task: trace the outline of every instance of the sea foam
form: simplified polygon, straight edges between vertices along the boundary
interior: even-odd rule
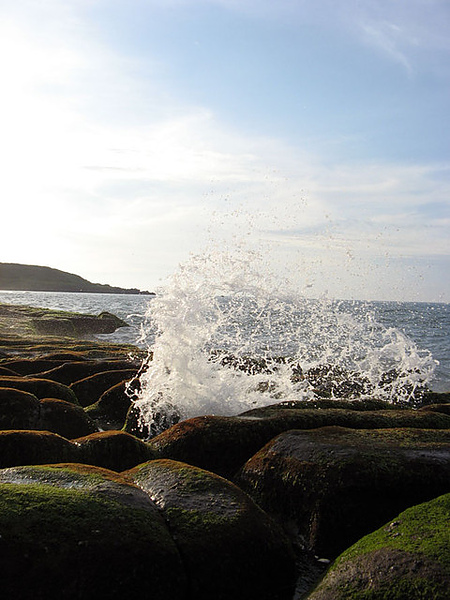
[[[265,270],[261,257],[251,252],[238,256],[221,251],[193,257],[179,268],[168,283],[150,303],[147,316],[150,357],[141,378],[141,391],[136,402],[142,424],[156,432],[161,422],[166,426],[177,420],[205,414],[235,415],[249,409],[288,400],[304,400],[324,396],[334,398],[380,398],[394,403],[414,401],[432,378],[436,363],[428,350],[420,350],[406,334],[395,328],[387,328],[378,323],[370,304],[321,298],[312,300],[289,288],[288,282],[279,280]]]

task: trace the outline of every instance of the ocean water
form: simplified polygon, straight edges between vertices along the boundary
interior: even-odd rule
[[[153,351],[153,359],[141,379],[142,391],[138,403],[144,423],[150,424],[162,413],[183,418],[203,414],[237,414],[252,407],[270,404],[282,400],[315,398],[319,386],[324,385],[333,398],[348,395],[410,401],[425,387],[437,391],[450,391],[450,308],[449,304],[406,302],[363,302],[328,299],[307,299],[283,284],[264,277],[247,261],[238,261],[222,255],[213,258],[197,257],[181,267],[156,296],[36,292],[0,292],[0,303],[21,304],[92,314],[109,311],[124,319],[131,326],[96,338],[118,343],[132,343]]]

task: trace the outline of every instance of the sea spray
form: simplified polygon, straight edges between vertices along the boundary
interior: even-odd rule
[[[428,351],[418,349],[415,343],[397,328],[385,328],[377,322],[372,307],[367,303],[332,300],[325,298],[310,301],[268,272],[260,255],[250,252],[235,256],[222,251],[193,257],[179,268],[167,286],[150,302],[147,318],[151,339],[148,365],[141,377],[141,390],[135,404],[140,413],[140,425],[155,433],[180,419],[206,414],[235,415],[254,407],[268,405],[278,401],[310,399],[320,396],[354,398],[375,397],[394,402],[410,401],[418,397],[432,377],[436,363]]]

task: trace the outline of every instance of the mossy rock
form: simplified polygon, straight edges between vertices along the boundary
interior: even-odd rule
[[[60,360],[44,358],[31,358],[27,359],[23,358],[15,358],[2,362],[3,366],[13,370],[18,374],[23,376],[28,375],[34,375],[54,368],[64,364],[64,361]]]
[[[80,450],[80,462],[95,465],[120,472],[155,458],[155,452],[151,446],[129,434],[121,431],[106,431],[96,433],[73,440]]]
[[[139,380],[135,379],[130,382],[123,381],[113,386],[104,392],[96,403],[85,408],[86,412],[91,418],[95,420],[99,427],[104,430],[117,429],[121,429],[124,427],[128,412],[132,404],[133,392],[139,385]]]
[[[432,404],[421,407],[419,410],[422,411],[426,411],[442,413],[448,415],[450,415],[450,404]]]
[[[152,439],[151,442],[161,458],[171,458],[209,470],[226,477],[231,478],[248,459],[273,438],[284,431],[295,429],[312,429],[334,425],[359,429],[391,428],[395,427],[440,428],[450,428],[450,416],[442,414],[412,410],[388,410],[370,411],[335,409],[300,409],[290,408],[281,410],[277,414],[263,418],[243,416],[237,417],[206,416],[193,418],[180,422]]]
[[[44,379],[28,377],[0,377],[0,387],[6,387],[18,389],[34,394],[38,399],[47,398],[57,398],[73,404],[78,404],[78,400],[75,394],[69,387],[59,383]]]
[[[40,417],[36,427],[37,429],[46,430],[56,433],[68,439],[77,438],[91,434],[98,431],[96,424],[86,413],[82,407],[57,399],[51,398],[47,398],[40,401]]]
[[[0,365],[0,376],[13,377],[15,377],[19,375],[18,373],[11,369]]]
[[[120,360],[90,360],[65,362],[54,367],[49,370],[38,373],[39,377],[59,382],[69,386],[74,383],[96,374],[108,371],[130,370],[136,373],[140,366],[131,361]]]
[[[78,465],[53,466],[0,470],[0,481],[9,481],[0,485],[0,563],[2,567],[2,593],[5,598],[19,598],[25,600],[50,600],[64,598],[76,600],[118,599],[141,599],[150,589],[153,600],[186,599],[186,579],[177,548],[159,512],[146,494],[134,486],[110,476],[101,470]]]
[[[348,400],[320,398],[319,399],[311,400],[285,401],[254,409],[248,410],[239,416],[245,416],[263,418],[268,418],[283,415],[285,410],[326,409],[340,409],[362,411],[391,410],[396,410],[407,407],[374,398],[370,398],[362,400]]]
[[[121,319],[110,313],[104,312],[97,316],[59,311],[47,311],[45,312],[41,309],[35,309],[36,316],[28,315],[29,319],[30,325],[35,334],[42,335],[77,337],[85,335],[102,334],[107,334],[112,333],[121,327],[128,327],[129,325]]]
[[[450,404],[450,392],[442,392],[426,391],[422,399],[422,405],[435,404]]]
[[[23,430],[6,430],[0,432],[0,468],[24,465],[36,465],[49,463],[70,462],[80,462],[80,457],[79,448],[68,440],[56,434],[45,431]]]
[[[208,470],[225,477],[231,478],[247,460],[269,441],[280,432],[270,420],[257,419],[253,420],[234,417],[208,416],[202,416],[183,421],[173,426],[148,442],[154,448],[159,458],[167,458],[187,463]]]
[[[324,408],[320,409],[296,408],[274,408],[266,413],[262,412],[258,418],[271,421],[283,430],[292,429],[305,429],[329,426],[337,426],[361,429],[367,429],[401,427],[409,427],[443,429],[450,429],[450,416],[418,410],[393,407],[381,410],[360,410],[341,408]],[[254,419],[255,415],[247,414],[242,417],[249,417]]]
[[[118,370],[111,370],[100,372],[78,381],[70,385],[70,389],[74,392],[80,404],[84,407],[91,405],[98,401],[103,393],[114,385],[123,381],[128,381],[132,379],[136,376],[136,369],[122,369]]]
[[[148,440],[156,436],[180,422],[181,417],[180,412],[175,405],[166,401],[164,407],[158,409],[154,412],[152,422],[147,424],[143,418],[140,408],[137,402],[133,402],[130,406],[128,411],[123,429],[129,433],[144,440]]]
[[[0,429],[34,429],[38,428],[38,422],[40,414],[40,404],[38,398],[29,392],[12,388],[4,388],[0,387]]]
[[[317,555],[328,558],[336,556],[358,539],[408,507],[450,491],[450,430],[397,429],[357,430],[335,427],[326,427],[308,431],[295,430],[283,433],[271,441],[246,463],[236,479],[241,488],[251,495],[260,506],[284,524],[290,524],[297,539]]]
[[[347,550],[336,560],[319,586],[308,598],[312,600],[448,600],[450,587],[450,493],[406,510],[379,529],[363,538]]]
[[[244,492],[228,481],[211,473],[179,462],[168,460],[157,460],[139,466],[125,474],[149,494],[160,509],[177,543],[190,584],[189,598],[193,600],[229,600],[233,598],[241,600],[291,600],[295,582],[294,557],[289,543],[281,530],[264,512],[260,510]]]
[[[74,351],[61,351],[51,352],[44,355],[41,358],[45,360],[52,360],[65,362],[69,362],[87,360],[88,358],[87,354],[83,351],[72,350]]]

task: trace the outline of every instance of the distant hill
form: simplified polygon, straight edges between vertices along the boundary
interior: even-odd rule
[[[135,288],[127,289],[112,286],[105,284],[92,283],[82,277],[52,268],[40,266],[26,265],[11,263],[0,263],[0,290],[13,291],[42,291],[65,292],[103,293],[120,294],[143,294],[150,295],[149,291],[141,291]]]

